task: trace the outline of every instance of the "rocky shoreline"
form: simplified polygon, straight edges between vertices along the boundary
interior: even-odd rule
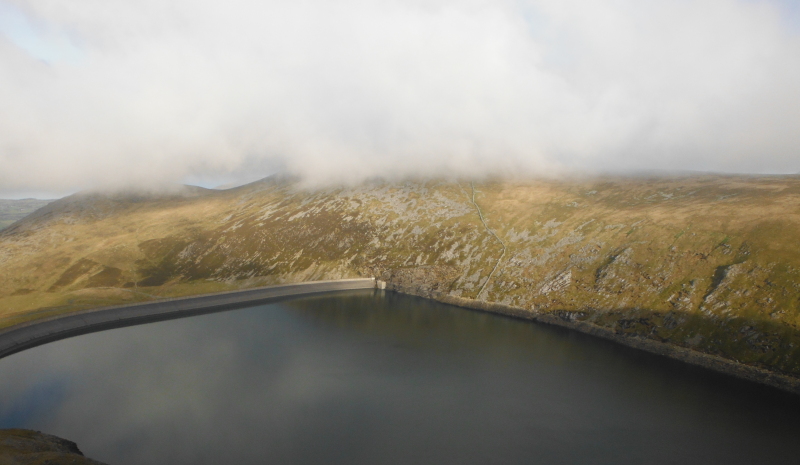
[[[508,305],[454,296],[434,291],[402,287],[390,282],[385,286],[388,290],[430,299],[455,306],[558,326],[608,340],[633,348],[659,355],[724,374],[779,389],[800,396],[800,379],[738,362],[718,356],[704,353],[676,345],[645,338],[618,333],[612,329],[603,327],[587,322],[561,317],[556,312],[540,313]]]

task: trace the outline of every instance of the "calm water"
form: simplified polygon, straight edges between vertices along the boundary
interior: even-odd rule
[[[76,441],[87,456],[113,464],[366,464],[471,463],[604,464],[800,464],[800,406],[796,398],[572,332],[453,307],[407,296],[361,292],[329,297],[308,299],[102,332],[53,343],[0,360],[0,428],[21,427],[41,430]]]

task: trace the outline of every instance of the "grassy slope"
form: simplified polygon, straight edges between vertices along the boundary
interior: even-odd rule
[[[800,178],[699,176],[678,178],[483,183],[475,186],[475,200],[495,238],[479,219],[469,182],[433,182],[366,186],[308,193],[283,182],[262,182],[229,191],[141,198],[88,196],[61,201],[0,235],[0,313],[3,326],[48,314],[101,305],[294,281],[379,275],[401,289],[426,296],[434,292],[507,304],[541,312],[554,312],[566,319],[578,319],[800,376]]]

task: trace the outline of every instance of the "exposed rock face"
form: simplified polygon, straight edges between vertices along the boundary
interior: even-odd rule
[[[0,464],[7,465],[102,465],[102,463],[85,457],[75,443],[58,437],[35,431],[19,429],[0,430]]]
[[[622,338],[635,337],[680,346],[797,377],[800,370],[800,177],[697,176],[674,178],[480,183],[435,181],[369,185],[321,191],[305,191],[289,181],[269,180],[226,191],[208,191],[141,197],[83,195],[57,202],[0,234],[0,307],[8,324],[55,312],[165,296],[176,296],[284,282],[364,276],[378,276],[396,290],[441,299],[465,299],[508,306],[531,315],[549,315],[562,321],[602,328]]]

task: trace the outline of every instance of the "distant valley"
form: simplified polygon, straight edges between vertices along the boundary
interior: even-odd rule
[[[38,209],[53,201],[51,200],[27,199],[0,199],[0,230],[4,229],[12,224]]]

